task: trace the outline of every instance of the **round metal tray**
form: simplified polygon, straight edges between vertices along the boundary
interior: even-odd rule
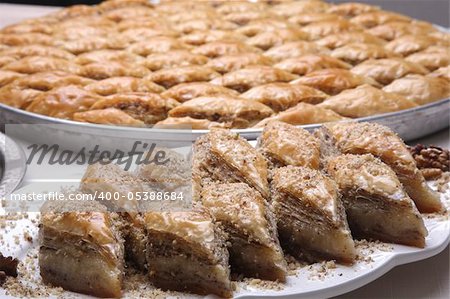
[[[183,130],[127,127],[92,124],[54,118],[25,111],[0,104],[0,117],[1,123],[6,125],[6,133],[11,136],[7,129],[15,126],[8,126],[8,124],[29,124],[26,128],[26,136],[19,136],[28,141],[34,137],[39,138],[38,142],[48,138],[55,143],[68,145],[72,149],[73,144],[88,143],[94,140],[101,144],[108,143],[115,147],[126,140],[148,140],[188,143],[193,141],[198,137],[208,132],[208,130]],[[419,138],[449,127],[450,117],[450,99],[445,99],[433,103],[401,111],[354,119],[360,122],[375,122],[387,126],[396,132],[402,138],[407,141]],[[249,128],[247,129],[238,129],[232,130],[249,140],[254,140],[261,134],[262,128]],[[57,132],[40,134],[41,128],[37,128],[40,124]],[[319,128],[320,124],[298,126],[310,131]]]
[[[1,133],[0,134],[0,199],[8,195],[14,191],[21,183],[26,171],[26,157],[24,152],[21,147],[10,138]]]

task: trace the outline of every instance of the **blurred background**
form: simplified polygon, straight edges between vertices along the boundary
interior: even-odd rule
[[[420,19],[435,23],[445,27],[450,27],[450,1],[448,0],[358,0],[357,2],[366,3],[383,7],[385,9],[402,13]],[[39,5],[64,6],[79,4],[95,4],[102,1],[96,0],[86,0],[82,1],[72,0],[8,0],[6,1],[0,1],[0,3],[32,4]],[[341,3],[344,2],[351,2],[355,0],[332,0],[327,2]]]

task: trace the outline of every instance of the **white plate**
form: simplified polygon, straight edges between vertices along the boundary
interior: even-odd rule
[[[368,249],[360,250],[360,254],[366,260],[356,262],[353,266],[349,267],[336,264],[336,268],[328,270],[322,279],[316,278],[317,270],[322,264],[314,264],[311,271],[308,266],[300,268],[295,276],[289,276],[287,282],[282,290],[272,290],[240,283],[238,289],[235,293],[235,298],[268,298],[272,297],[289,298],[326,298],[340,295],[361,287],[375,280],[396,266],[425,259],[440,253],[450,242],[450,222],[449,217],[440,216],[432,218],[423,217],[429,234],[426,240],[426,247],[422,249],[406,246],[389,244],[390,250],[385,250],[384,246],[374,246]],[[11,255],[23,260],[27,254],[28,250],[36,250],[38,228],[32,224],[28,218],[17,221],[17,226],[11,231],[5,235],[9,247],[0,248],[4,254]],[[34,183],[16,191],[15,194],[24,194],[32,192],[41,192],[58,191],[75,183],[41,184]],[[33,243],[26,242],[23,237],[19,237],[19,244],[15,244],[14,235],[21,234],[26,230],[33,238]],[[450,208],[450,189],[446,194],[442,194],[442,199],[449,210]],[[88,296],[65,292],[75,298],[92,298]],[[0,298],[15,298],[6,295],[4,290],[0,289]],[[199,296],[185,295],[182,297],[199,298]],[[0,215],[5,212],[0,206]],[[36,279],[38,279],[38,271],[36,271]],[[32,213],[34,217],[38,213]],[[0,233],[4,234],[1,228]]]

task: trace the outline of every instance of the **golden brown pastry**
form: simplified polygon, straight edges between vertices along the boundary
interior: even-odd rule
[[[331,95],[335,95],[346,89],[350,89],[365,84],[369,84],[376,87],[381,87],[378,83],[371,78],[356,74],[344,69],[324,69],[322,70],[314,71],[290,83],[295,84],[303,84],[320,90],[326,93]]]
[[[113,77],[134,77],[141,78],[149,74],[150,72],[147,68],[134,64],[111,61],[107,62],[96,62],[83,65],[78,73],[82,76],[93,79],[97,80],[101,80]]]
[[[237,54],[244,53],[261,53],[262,51],[258,48],[247,45],[241,42],[231,41],[215,41],[202,45],[192,50],[192,52],[196,54],[200,54],[212,58],[227,55]]]
[[[263,11],[267,9],[266,5],[263,3],[256,3],[240,1],[224,1],[224,3],[220,5],[217,9],[217,13],[224,15],[228,15],[232,13],[240,12],[253,11]]]
[[[154,53],[164,53],[173,50],[187,50],[189,47],[185,44],[177,39],[172,37],[162,36],[155,36],[140,42],[130,45],[127,50],[135,54],[143,56],[147,56]]]
[[[442,206],[438,194],[430,189],[425,180],[422,174],[417,168],[415,161],[401,139],[392,131],[388,128],[378,124],[372,123],[366,123],[346,122],[338,124],[324,124],[321,130],[316,133],[324,143],[328,143],[335,147],[341,152],[345,154],[372,154],[391,167],[397,175],[409,196],[413,199],[419,211],[424,212],[437,212],[442,210]]]
[[[226,73],[234,71],[253,65],[265,65],[269,66],[273,64],[273,61],[269,58],[263,55],[255,53],[243,53],[237,54],[227,55],[215,58],[211,60],[205,65],[212,68],[216,71],[220,73]]]
[[[239,92],[244,92],[248,90],[253,87],[264,84],[275,82],[288,82],[298,78],[298,76],[284,71],[279,69],[268,66],[262,66],[251,66],[235,71],[225,74],[221,77],[217,78],[211,82],[214,84],[221,85],[238,91]]]
[[[193,32],[182,36],[181,35],[180,40],[187,44],[197,46],[212,42],[219,41],[226,41],[241,42],[245,40],[246,36],[233,31],[219,30],[197,30]]]
[[[369,29],[367,32],[375,36],[383,39],[389,41],[393,40],[406,35],[426,35],[429,33],[436,31],[436,29],[430,24],[425,22],[419,21],[406,22],[398,21],[389,22]]]
[[[307,40],[309,36],[304,32],[298,29],[290,28],[281,28],[278,29],[260,33],[252,37],[248,38],[245,42],[249,45],[259,48],[263,50],[266,50],[275,46],[279,46],[287,42],[294,42],[300,40]]]
[[[111,32],[111,28],[102,27],[87,25],[80,25],[78,26],[62,26],[54,29],[53,38],[60,40],[75,40],[90,37],[96,37],[94,36],[104,37],[108,36]]]
[[[330,21],[325,21],[313,23],[303,27],[301,29],[309,35],[310,40],[317,40],[329,35],[345,32],[357,32],[362,31],[361,27],[350,22],[346,20],[334,20]]]
[[[64,59],[69,60],[76,58],[73,54],[68,52],[64,50],[49,46],[39,45],[25,45],[23,46],[12,47],[2,51],[1,50],[0,55],[3,55],[18,58],[22,58],[28,56],[32,56],[51,57]]]
[[[165,129],[175,129],[198,130],[205,130],[210,129],[215,127],[224,128],[231,128],[231,122],[223,123],[215,122],[205,119],[196,119],[188,116],[186,117],[169,117],[155,124],[152,128]]]
[[[354,67],[351,71],[357,75],[366,76],[375,80],[381,84],[385,85],[390,83],[394,80],[405,76],[409,74],[419,74],[424,75],[428,73],[427,69],[420,65],[412,63],[400,58],[392,58],[388,59],[368,60]]]
[[[39,264],[40,272],[43,282],[67,290],[105,298],[118,298],[122,296],[122,284],[124,269],[124,255],[123,240],[119,233],[119,229],[106,209],[96,202],[86,202],[81,205],[74,202],[48,201],[43,205],[39,229],[39,238],[40,242],[39,253]]]
[[[397,13],[385,11],[374,11],[361,14],[351,19],[351,22],[358,25],[368,28],[371,28],[383,24],[391,22],[411,22],[411,18]]]
[[[139,92],[161,93],[165,90],[163,87],[156,84],[145,78],[144,79],[132,77],[112,77],[104,80],[96,81],[90,84],[85,87],[86,90],[91,91],[103,96],[113,95],[118,93]]]
[[[332,110],[341,115],[346,117],[355,118],[368,116],[385,113],[398,111],[411,108],[418,106],[416,103],[398,94],[389,93],[381,90],[370,85],[362,85],[352,89],[345,90],[338,94],[327,99],[322,103],[317,106]]]
[[[85,90],[78,86],[72,85],[67,85],[69,86],[58,87],[46,92],[42,93],[36,97],[26,109],[27,111],[45,115],[58,118],[68,119],[72,119],[74,113],[88,111],[92,106],[92,105],[98,101],[103,99],[103,97]]]
[[[225,96],[236,97],[240,94],[234,90],[223,87],[206,82],[194,82],[192,83],[185,83],[179,84],[162,93],[162,97],[172,98],[176,100],[181,103],[191,100],[198,97],[207,96]]]
[[[334,14],[324,13],[303,13],[301,14],[297,14],[290,17],[288,18],[289,22],[302,26],[304,26],[312,23],[326,21],[337,21],[342,20],[342,17],[338,15]]]
[[[189,66],[185,67],[179,67],[164,69],[158,71],[148,75],[147,78],[152,81],[167,88],[183,83],[196,82],[202,82],[209,81],[215,78],[220,77],[220,74],[216,72],[211,68],[199,66]]]
[[[233,128],[246,128],[267,117],[271,116],[274,112],[268,107],[258,102],[234,97],[224,96],[208,96],[204,97],[198,97],[184,103],[168,112],[170,117],[182,117],[189,116],[194,118],[205,119],[216,122],[225,123],[230,122]]]
[[[135,119],[143,121],[146,124],[153,124],[166,118],[170,110],[180,104],[172,99],[163,97],[158,94],[150,93],[142,93],[136,92],[132,93],[113,94],[98,101],[92,105],[91,110],[94,110],[110,108],[115,108],[125,112]]]
[[[289,58],[293,58],[302,56],[306,54],[329,54],[329,49],[319,46],[314,43],[305,41],[298,41],[296,42],[289,42],[284,44],[280,46],[274,47],[265,52],[264,55],[276,61],[281,61]]]
[[[427,76],[436,77],[440,77],[445,79],[449,81],[450,81],[450,66],[445,66],[447,67],[442,67],[427,75]]]
[[[407,76],[396,80],[383,88],[384,91],[399,94],[412,101],[420,105],[431,103],[440,100],[450,98],[450,85],[447,80],[442,78],[418,75],[409,75]]]
[[[8,84],[21,77],[26,76],[23,74],[11,71],[1,70],[0,68],[0,87],[2,87]]]
[[[405,58],[405,60],[416,64],[419,64],[427,68],[428,70],[433,71],[441,67],[445,67],[450,65],[450,51],[448,47],[432,46],[420,52],[415,53],[410,55]]]
[[[385,41],[379,38],[365,32],[344,32],[340,33],[329,35],[314,42],[317,44],[331,49],[335,49],[346,45],[355,43],[362,44],[372,44],[380,46],[384,46],[386,43]]]
[[[250,100],[257,101],[266,105],[276,112],[280,112],[298,104],[298,103],[303,102],[314,104],[320,103],[328,97],[328,95],[316,89],[304,85],[283,83],[271,83],[254,87],[241,95],[242,98]]]
[[[346,218],[345,210],[337,186],[334,181],[317,171],[306,167],[285,166],[274,170],[271,185],[272,202],[277,220],[280,242],[285,250],[295,257],[311,262],[319,261],[325,259],[332,259],[341,263],[352,264],[356,256],[356,251]]]
[[[174,29],[185,34],[193,32],[197,30],[235,30],[238,26],[237,24],[217,18],[207,18],[205,19],[196,19],[177,24],[174,27]]]
[[[214,10],[210,9],[206,9],[204,10],[196,10],[190,11],[190,13],[183,12],[179,12],[172,14],[168,14],[167,19],[173,24],[181,24],[190,21],[202,19],[220,19],[221,17]]]
[[[283,3],[276,5],[271,8],[274,13],[283,17],[288,17],[303,13],[312,13],[325,12],[330,6],[329,4],[321,1],[308,0],[304,1],[295,1]]]
[[[163,53],[157,53],[149,55],[141,64],[152,71],[156,71],[162,69],[179,67],[199,65],[203,65],[208,62],[208,58],[205,56],[197,54],[194,54],[189,51],[185,50],[173,50]]]
[[[287,22],[283,20],[271,18],[265,18],[263,19],[255,20],[246,25],[241,27],[236,30],[237,33],[248,37],[251,37],[264,32],[268,32],[281,29],[292,28],[296,28]]]
[[[289,123],[287,124],[297,125],[316,124],[328,122],[335,122],[347,119],[334,112],[334,111],[306,103],[300,103],[296,105],[271,117],[266,118],[253,127],[259,128],[264,127],[268,123],[274,120]]]
[[[164,290],[173,290],[189,292],[204,295],[214,294],[223,297],[232,297],[232,288],[228,263],[229,256],[225,243],[225,235],[221,229],[211,216],[208,211],[202,208],[190,211],[174,212],[147,212],[144,216],[144,223],[147,233],[148,241],[146,252],[148,262],[148,270],[150,281],[156,286]]]
[[[441,41],[433,37],[425,35],[405,35],[394,40],[390,42],[386,45],[386,49],[396,53],[403,56],[407,56],[413,53],[418,52],[424,49],[433,45],[440,45],[448,47],[450,43],[443,41]]]
[[[223,20],[229,21],[241,26],[247,24],[253,20],[255,20],[263,18],[269,18],[273,17],[274,18],[279,17],[274,14],[268,11],[246,11],[242,12],[235,12],[228,14],[222,18],[225,19]]]
[[[281,167],[289,165],[298,166],[303,166],[314,169],[319,169],[320,159],[320,144],[318,139],[305,130],[286,123],[274,120],[268,123],[264,128],[258,142],[257,148],[267,159],[272,167]]]
[[[4,66],[12,62],[17,61],[17,58],[16,58],[12,56],[0,56],[0,69]]]
[[[244,139],[237,134],[225,129],[214,128],[207,134],[202,136],[195,141],[193,152],[193,168],[192,173],[194,188],[194,198],[199,199],[201,190],[209,184],[214,182],[233,183],[245,183],[259,192],[265,199],[269,198],[268,172],[266,159]]]
[[[38,22],[34,23],[30,23],[26,21],[22,22],[20,22],[16,24],[9,25],[1,29],[1,32],[11,34],[35,33],[41,33],[51,35],[53,31],[53,27],[49,24],[41,23]]]
[[[62,49],[76,55],[83,53],[92,51],[96,50],[109,49],[122,49],[126,47],[125,43],[117,38],[113,38],[109,39],[105,37],[89,37],[81,39],[69,41],[57,40],[53,41],[52,45]]]
[[[51,57],[35,56],[28,56],[15,61],[10,63],[3,67],[3,70],[7,70],[16,72],[20,73],[31,74],[48,71],[62,71],[75,74],[79,73],[80,66],[67,60],[58,58]]]
[[[302,56],[291,58],[286,59],[274,65],[274,67],[287,71],[294,74],[300,75],[304,75],[311,72],[318,70],[331,68],[335,68],[350,69],[352,66],[349,64],[336,58],[327,55],[317,54],[307,54]]]
[[[328,13],[340,15],[347,18],[351,18],[364,13],[378,11],[380,10],[380,7],[366,4],[364,3],[348,2],[350,3],[343,3],[331,6],[327,11]]]
[[[209,209],[213,217],[222,224],[225,232],[229,234],[228,241],[232,244],[229,249],[230,255],[230,263],[232,272],[238,273],[250,277],[254,277],[266,280],[271,280],[283,282],[286,280],[286,262],[278,240],[278,236],[275,218],[273,211],[268,203],[261,195],[261,194],[244,183],[230,183],[228,184],[214,184],[204,187],[201,193],[201,202],[205,208]]]
[[[114,10],[119,8],[128,7],[132,7],[136,6],[141,7],[151,7],[151,5],[148,1],[144,0],[108,0],[102,2],[98,5],[98,9],[102,11],[107,11]]]
[[[128,63],[139,63],[143,61],[142,57],[136,54],[121,50],[97,50],[95,51],[89,52],[78,55],[75,59],[75,63],[82,65],[93,63],[109,63],[110,61]]]
[[[73,116],[73,120],[76,121],[97,124],[114,125],[125,126],[138,127],[142,127],[146,124],[143,121],[135,119],[128,114],[119,109],[113,108],[105,108],[107,109],[95,110],[91,110],[83,112],[75,113]]]
[[[346,62],[350,64],[355,65],[369,59],[378,59],[395,57],[399,57],[399,55],[387,50],[382,46],[374,44],[351,43],[336,49],[331,52],[330,56],[337,58]]]
[[[15,108],[26,109],[31,102],[37,97],[44,92],[36,89],[30,88],[26,85],[17,84],[14,82],[6,85],[0,88],[0,103],[10,106]]]
[[[427,232],[421,216],[413,202],[404,190],[394,171],[388,166],[370,154],[362,155],[355,155],[347,154],[332,158],[328,161],[326,170],[338,185],[340,191],[343,195],[343,202],[345,207],[350,228],[354,237],[376,239],[382,241],[425,248],[425,239]]]
[[[52,41],[51,37],[45,34],[39,33],[32,33],[14,34],[0,33],[0,44],[11,46],[24,46],[33,44],[46,45],[50,45]]]

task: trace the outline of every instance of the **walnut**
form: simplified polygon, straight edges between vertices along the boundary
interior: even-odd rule
[[[449,154],[449,150],[438,147],[433,145],[429,146],[425,146],[421,144],[419,144],[413,147],[408,147],[417,164],[417,167],[422,170],[423,175],[427,179],[431,179],[435,178],[439,176],[444,172],[449,172],[450,165]]]
[[[15,258],[8,256],[10,257],[4,257],[0,252],[0,272],[4,272],[5,276],[16,277],[18,276],[17,268],[19,261]]]

